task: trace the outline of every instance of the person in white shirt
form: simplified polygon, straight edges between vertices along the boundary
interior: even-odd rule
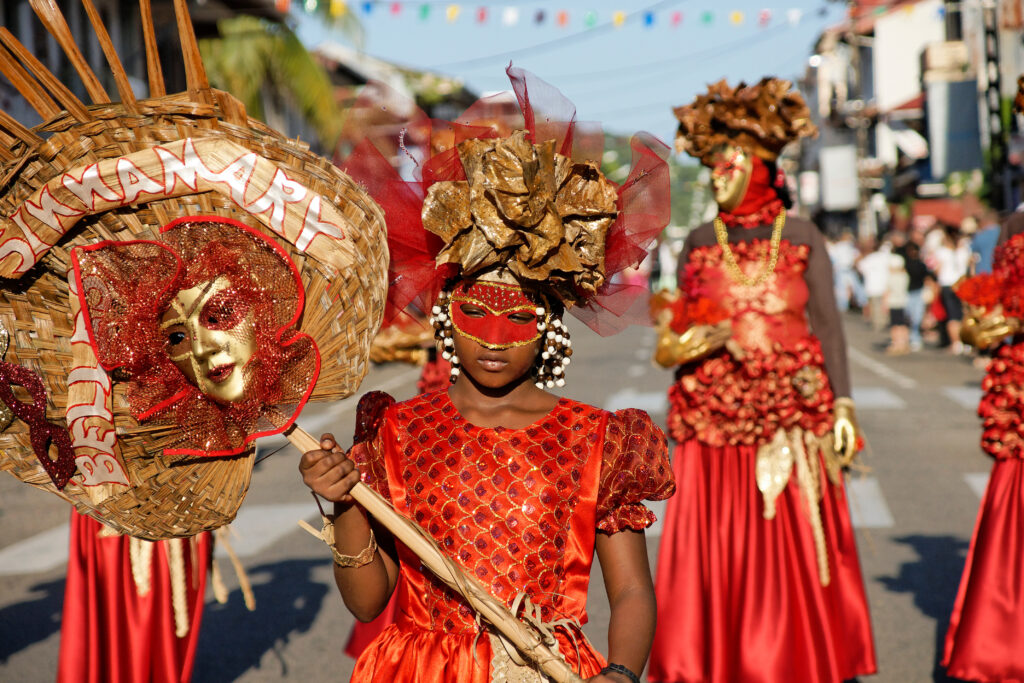
[[[891,355],[901,355],[910,352],[910,328],[908,324],[907,308],[910,279],[902,256],[894,252],[890,254],[889,272],[886,297],[890,319],[890,344],[885,353]]]
[[[964,353],[964,347],[960,340],[959,334],[963,312],[960,300],[953,290],[953,286],[961,278],[967,275],[971,259],[970,243],[960,235],[957,228],[950,226],[944,226],[942,243],[934,250],[934,269],[940,290],[940,299],[946,315],[946,327],[951,343],[950,351],[955,354]]]
[[[853,234],[846,230],[837,241],[827,243],[827,248],[834,272],[834,284],[838,307],[841,312],[847,311],[852,297],[856,307],[863,308],[866,304],[865,292],[855,268],[860,253],[853,239]]]
[[[864,289],[868,302],[868,307],[872,328],[876,332],[881,332],[886,328],[887,318],[885,305],[891,250],[891,243],[885,240],[876,250],[866,255],[858,262],[857,267],[864,279]]]

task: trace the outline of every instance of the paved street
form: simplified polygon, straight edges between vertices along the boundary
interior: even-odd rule
[[[866,471],[851,477],[851,503],[874,623],[881,674],[864,681],[912,683],[947,679],[936,673],[937,657],[990,463],[978,448],[980,426],[975,414],[981,374],[968,360],[932,350],[897,358],[884,357],[864,323],[852,315],[846,319],[856,403],[867,438]],[[295,526],[298,518],[313,519],[317,510],[297,475],[297,452],[273,439],[260,448],[265,453],[282,449],[260,463],[234,529],[233,543],[254,585],[257,610],[247,612],[227,558],[218,559],[232,593],[224,606],[210,600],[204,616],[194,679],[196,683],[347,680],[353,663],[341,652],[352,621],[334,590],[328,550]],[[0,680],[30,683],[54,680],[66,560],[67,510],[62,502],[3,475],[0,479]],[[664,423],[669,373],[650,365],[654,331],[637,329],[603,341],[574,323],[574,358],[568,374],[568,395],[612,409],[643,407]],[[344,443],[350,439],[355,403],[352,398],[335,405],[310,407],[300,421],[310,431],[332,430]],[[416,370],[396,366],[374,369],[362,389],[383,388],[402,399],[413,394]],[[598,571],[593,585],[588,633],[600,647],[604,643],[607,611]],[[651,556],[656,559],[659,528],[648,534]]]

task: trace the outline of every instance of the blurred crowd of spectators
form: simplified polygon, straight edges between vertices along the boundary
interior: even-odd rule
[[[886,354],[900,355],[919,351],[927,345],[946,349],[953,354],[963,354],[967,352],[959,337],[963,308],[952,287],[963,276],[991,271],[993,253],[999,236],[998,216],[993,212],[983,211],[963,219],[959,225],[949,225],[932,216],[918,216],[902,229],[890,231],[875,243],[858,244],[849,232],[827,243],[834,271],[836,296],[840,310],[859,309],[876,332],[888,332]]]

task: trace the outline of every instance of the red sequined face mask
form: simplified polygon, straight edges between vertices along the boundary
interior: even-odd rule
[[[450,315],[455,331],[490,349],[503,349],[530,344],[539,339],[542,333],[538,328],[538,304],[528,297],[521,287],[509,284],[479,281],[459,284],[452,294],[450,302]],[[545,305],[544,315],[549,314]]]

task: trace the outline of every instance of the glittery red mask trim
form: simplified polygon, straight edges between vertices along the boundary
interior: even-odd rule
[[[473,282],[458,285],[452,295],[450,306],[452,323],[456,331],[488,348],[497,349],[508,348],[530,344],[541,337],[537,326],[536,305],[519,286],[509,284],[486,282]]]
[[[59,490],[63,490],[75,472],[76,468],[75,456],[69,434],[66,429],[48,422],[45,415],[47,398],[44,385],[39,376],[28,368],[5,362],[0,362],[0,400],[21,420],[29,425],[32,448],[53,483]],[[28,391],[32,399],[32,403],[23,403],[14,396],[11,385],[22,386]],[[49,455],[49,447],[52,442],[57,448],[58,456],[57,460],[52,460]]]

